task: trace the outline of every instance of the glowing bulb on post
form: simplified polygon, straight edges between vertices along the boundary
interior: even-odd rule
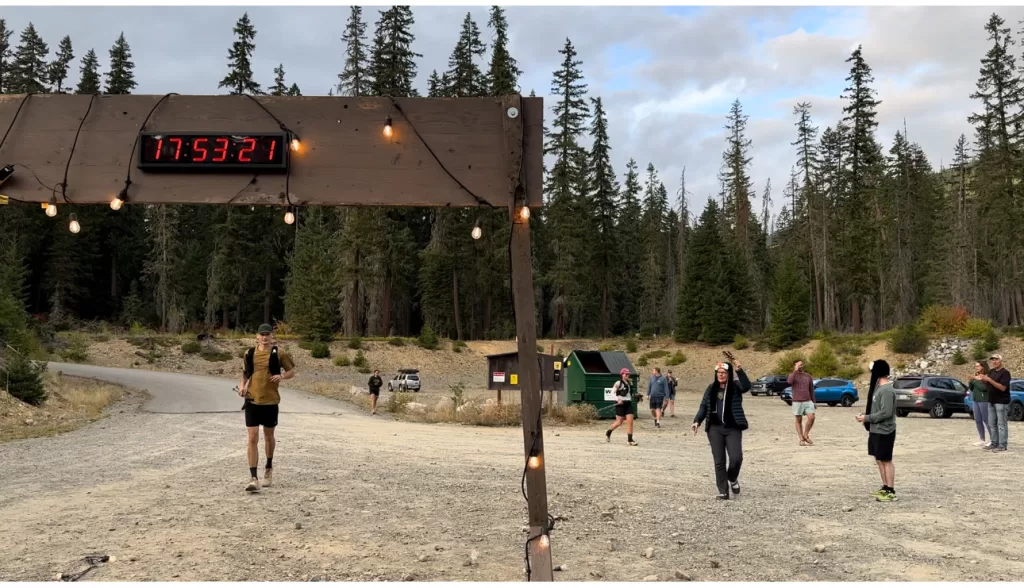
[[[524,222],[529,220],[530,216],[530,208],[525,205],[520,208],[519,213],[520,219]]]
[[[539,547],[543,550],[547,550],[550,544],[550,540],[548,535],[542,535],[538,541]]]
[[[110,203],[110,208],[115,211],[120,210],[121,206],[122,206],[123,202],[119,197],[115,196]]]
[[[529,458],[528,463],[528,469],[535,470],[539,468],[542,462],[540,455],[534,455]]]
[[[300,150],[301,146],[300,140],[297,138],[293,138],[290,143],[290,147],[292,151],[298,152]]]
[[[284,222],[289,225],[294,224],[295,220],[295,215],[293,211],[289,209],[284,216]]]
[[[71,233],[76,234],[80,232],[80,223],[78,222],[76,214],[72,213],[70,216],[70,221],[69,228]]]
[[[383,133],[386,138],[391,138],[393,134],[392,120],[389,115],[386,119],[385,124],[383,128]]]

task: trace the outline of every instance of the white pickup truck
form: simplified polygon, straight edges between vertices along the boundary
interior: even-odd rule
[[[419,392],[421,389],[421,382],[418,374],[418,370],[410,369],[400,369],[398,374],[388,382],[388,391],[414,391]]]

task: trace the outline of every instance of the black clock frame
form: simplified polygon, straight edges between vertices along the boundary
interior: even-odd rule
[[[290,143],[293,137],[287,132],[218,132],[196,131],[145,131],[139,133],[139,147],[136,167],[141,171],[149,173],[255,173],[287,173],[290,163]],[[157,136],[194,137],[271,137],[280,139],[282,154],[281,163],[243,163],[185,162],[181,161],[161,163],[148,162],[144,160],[144,138]]]

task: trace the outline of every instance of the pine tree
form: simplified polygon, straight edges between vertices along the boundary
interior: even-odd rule
[[[822,327],[825,323],[824,310],[825,290],[830,288],[830,284],[825,284],[823,276],[829,274],[827,267],[829,261],[823,253],[826,247],[825,242],[828,238],[828,200],[820,187],[821,158],[818,140],[818,127],[814,126],[811,117],[811,103],[801,101],[794,109],[793,113],[798,116],[797,126],[797,139],[791,144],[797,147],[797,173],[802,176],[799,189],[794,185],[790,191],[792,227],[796,229],[793,244],[809,259],[814,279],[813,294],[817,324]]]
[[[791,255],[785,255],[776,270],[773,291],[773,299],[771,309],[771,326],[768,334],[771,347],[775,349],[783,348],[806,337],[808,332],[808,318],[807,309],[810,303],[806,277],[800,270],[798,261]]]
[[[288,89],[285,83],[285,72],[283,68],[283,64],[279,64],[279,66],[274,69],[275,78],[274,79],[274,84],[269,91],[269,95],[276,96],[283,96],[287,94]]]
[[[287,96],[300,96],[302,95],[300,90],[296,83],[293,83],[289,88],[287,92]]]
[[[5,19],[0,18],[0,93],[10,93],[10,89],[13,73],[12,67],[13,67],[12,59],[13,55],[10,41],[13,31],[7,28],[7,24]]]
[[[228,88],[231,94],[239,95],[244,94],[258,95],[263,93],[260,84],[253,79],[252,57],[255,47],[254,41],[257,33],[246,12],[237,22],[233,29],[236,39],[228,53],[229,65],[229,72],[219,84],[218,88]]]
[[[302,225],[297,232],[295,247],[288,264],[290,269],[288,277],[285,304],[287,320],[296,331],[311,340],[328,341],[332,338],[338,322],[337,279],[337,266],[333,261],[337,256],[337,238],[326,213],[319,207],[313,207],[302,217]]]
[[[749,117],[743,113],[741,104],[738,99],[732,103],[726,125],[727,135],[727,148],[723,155],[722,171],[720,177],[724,186],[726,202],[726,212],[733,224],[733,233],[740,249],[749,255],[751,248],[751,237],[748,233],[749,221],[751,217],[751,204],[752,182],[747,171],[751,161],[749,154],[751,142],[746,136],[746,125]]]
[[[516,93],[518,89],[518,79],[523,73],[518,67],[516,60],[510,54],[508,48],[508,25],[503,8],[497,6],[491,6],[488,26],[494,30],[494,41],[488,79],[490,83],[490,95],[497,96]]]
[[[20,43],[14,54],[8,86],[8,93],[43,93],[47,92],[49,70],[46,60],[50,49],[38,34],[33,24],[30,22],[21,34]]]
[[[71,39],[66,35],[60,42],[56,58],[50,63],[49,70],[49,79],[54,87],[53,89],[55,93],[61,94],[65,93],[63,83],[67,79],[69,66],[74,57]]]
[[[415,59],[423,56],[411,50],[414,39],[412,28],[415,21],[410,6],[394,6],[385,11],[380,11],[380,18],[377,22],[369,69],[372,82],[369,87],[373,96],[418,96],[414,86],[417,69]]]
[[[665,226],[668,210],[667,195],[659,179],[653,163],[648,164],[640,239],[641,248],[642,279],[639,285],[642,293],[641,324],[642,331],[648,334],[655,334],[666,327],[662,319],[665,293],[667,286],[665,273],[668,238]]]
[[[447,90],[449,95],[453,97],[472,97],[485,95],[488,89],[485,77],[476,62],[476,58],[480,58],[486,53],[486,46],[480,41],[480,31],[468,11],[463,21],[459,39],[449,59],[448,81]]]
[[[640,200],[642,189],[639,179],[638,164],[633,158],[627,162],[627,169],[621,194],[621,211],[616,229],[618,236],[616,241],[617,257],[620,264],[616,269],[616,284],[629,284],[629,287],[619,289],[617,302],[618,318],[617,331],[633,334],[641,327],[641,301],[639,285],[642,278],[641,272],[636,260],[638,246],[642,238],[642,206]]]
[[[95,94],[101,92],[101,80],[99,72],[99,64],[97,55],[93,49],[89,49],[81,61],[80,72],[80,80],[75,91],[78,94]]]
[[[130,48],[122,32],[110,51],[110,69],[105,75],[107,80],[105,93],[110,94],[130,94],[137,86],[134,76],[134,69],[135,65],[131,60]]]
[[[591,129],[593,140],[589,164],[591,193],[589,197],[591,214],[595,217],[596,233],[594,277],[601,290],[600,323],[600,335],[605,338],[609,336],[613,324],[611,314],[615,304],[613,284],[615,277],[615,268],[619,265],[615,245],[617,238],[615,222],[619,187],[611,163],[611,149],[607,117],[601,98],[591,98],[594,113]]]
[[[346,45],[346,54],[344,69],[338,76],[339,80],[337,85],[338,95],[343,96],[361,96],[367,94],[371,83],[369,76],[369,64],[365,36],[367,24],[362,19],[362,6],[352,6],[349,18],[346,24],[345,31],[341,38]]]

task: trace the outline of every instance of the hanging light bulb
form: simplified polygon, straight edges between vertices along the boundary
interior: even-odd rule
[[[530,211],[529,207],[524,204],[520,206],[519,215],[521,221],[525,222],[529,220],[530,216]]]
[[[298,137],[294,137],[290,142],[290,146],[291,150],[297,152],[299,151],[301,147],[301,143]]]
[[[383,133],[386,138],[391,138],[393,134],[392,118],[389,115],[386,119],[385,124],[383,128]]]
[[[527,465],[530,470],[534,470],[539,469],[542,463],[542,459],[540,455],[534,450],[528,460]]]
[[[289,225],[294,224],[295,220],[295,214],[290,206],[284,216],[284,222]]]
[[[80,224],[77,219],[77,215],[74,213],[70,213],[70,221],[69,228],[71,233],[75,234],[79,233],[81,228]]]
[[[542,550],[547,550],[550,544],[550,540],[548,535],[542,535],[539,540],[539,545]]]
[[[127,189],[123,189],[111,200],[110,205],[111,209],[116,211],[120,210],[123,205],[127,199]]]
[[[471,232],[471,235],[474,240],[478,240],[481,238],[482,234],[481,219],[478,217]]]
[[[45,212],[48,217],[54,217],[57,213],[56,200],[55,196],[51,196],[51,198],[45,208]]]

